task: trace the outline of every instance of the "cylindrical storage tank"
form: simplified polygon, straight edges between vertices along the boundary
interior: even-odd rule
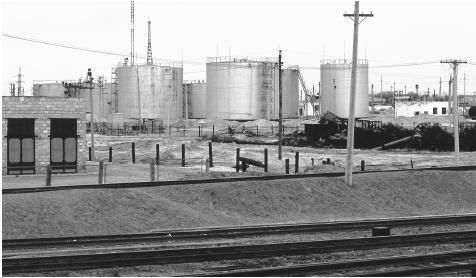
[[[253,120],[263,118],[266,110],[266,103],[264,87],[264,77],[263,73],[264,67],[264,63],[247,59],[231,58],[216,58],[216,60],[209,58],[206,65],[207,71],[207,118],[214,119],[241,120]]]
[[[298,69],[289,68],[285,69],[282,69],[282,112],[283,118],[298,118],[298,109],[299,87],[299,74]],[[274,75],[273,92],[273,96],[271,102],[270,119],[279,119],[279,69],[275,66]]]
[[[321,115],[323,115],[327,112],[330,112],[342,118],[348,118],[349,114],[350,92],[351,82],[352,60],[336,60],[325,60],[321,61],[321,88],[320,99]],[[369,115],[368,88],[368,65],[367,60],[358,60],[357,67],[356,97],[355,102],[355,117],[365,117]]]
[[[183,69],[180,67],[148,65],[143,65],[139,66],[117,67],[118,97],[118,112],[124,114],[124,120],[141,118],[152,119],[170,119],[174,120],[183,118]]]
[[[188,114],[188,118],[195,119],[201,119],[206,118],[206,109],[207,105],[206,92],[206,83],[202,81],[203,82],[185,83],[184,86],[184,91],[187,96]]]

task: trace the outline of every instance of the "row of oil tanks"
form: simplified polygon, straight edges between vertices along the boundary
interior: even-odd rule
[[[183,68],[179,66],[160,66],[156,65],[122,66],[117,67],[117,83],[104,83],[102,88],[95,86],[93,90],[94,117],[101,120],[107,119],[107,115],[117,112],[122,114],[124,119],[167,119],[174,120],[186,118],[199,118],[237,120],[279,119],[279,72],[276,61],[270,58],[258,59],[226,57],[207,58],[206,71],[207,82],[183,82]],[[351,60],[323,60],[321,64],[320,115],[330,112],[342,118],[348,117],[351,73]],[[283,99],[282,104],[283,118],[298,118],[299,80],[298,68],[287,68],[282,71],[282,85]],[[355,113],[356,117],[364,117],[368,115],[368,65],[366,60],[358,60],[356,106]],[[34,95],[50,95],[65,94],[61,82],[51,84],[34,84]],[[87,111],[89,111],[89,93],[82,89],[80,95],[88,99]]]
[[[279,119],[279,70],[276,62],[272,59],[258,59],[223,57],[214,58],[208,58],[206,68],[207,83],[201,82],[191,82],[184,84],[184,89],[187,96],[188,109],[187,114],[188,118],[228,119],[233,120]],[[288,68],[282,70],[282,114],[284,118],[296,118],[298,114],[298,69]]]

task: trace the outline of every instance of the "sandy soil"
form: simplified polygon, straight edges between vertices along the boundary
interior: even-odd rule
[[[4,238],[43,237],[140,232],[146,232],[151,230],[172,228],[286,222],[293,222],[370,217],[404,216],[432,214],[450,214],[476,211],[476,188],[474,184],[476,177],[476,171],[455,172],[451,171],[410,171],[394,173],[371,173],[361,174],[354,177],[355,186],[349,187],[345,185],[342,178],[314,178],[291,180],[248,182],[238,182],[218,184],[183,185],[153,188],[78,190],[7,195],[3,195],[3,226],[2,233]]]
[[[344,172],[346,149],[319,149],[308,147],[283,147],[283,160],[277,160],[277,146],[271,145],[266,146],[230,143],[213,143],[213,149],[214,163],[215,167],[211,168],[211,174],[205,174],[205,162],[208,155],[208,141],[193,137],[184,137],[172,138],[155,135],[127,136],[112,136],[96,135],[96,159],[107,159],[109,146],[113,146],[113,163],[106,162],[106,183],[150,181],[150,168],[148,163],[155,158],[155,145],[160,143],[160,157],[159,180],[171,180],[197,178],[211,176],[225,176],[236,175],[234,169],[236,153],[236,148],[240,147],[242,156],[262,161],[264,156],[264,148],[268,148],[269,158],[269,174],[285,174],[284,159],[290,159],[290,173],[294,172],[295,151],[300,153],[299,168],[300,173],[337,172]],[[360,161],[365,160],[366,170],[391,169],[408,169],[412,159],[415,168],[420,168],[436,166],[449,166],[454,165],[454,157],[452,152],[439,152],[396,150],[381,151],[363,150],[355,150],[354,157],[355,170],[360,171]],[[55,174],[52,178],[52,185],[94,184],[98,182],[98,162],[88,162],[86,166],[86,173],[72,174]],[[45,186],[45,175],[25,175],[23,176],[2,176],[2,188]],[[476,152],[461,152],[461,165],[472,165],[476,163]],[[181,168],[181,144],[186,144],[186,156],[187,166]],[[135,142],[136,150],[136,164],[131,163],[131,142]],[[264,170],[251,165],[247,174],[262,174]],[[322,160],[330,158],[334,165],[322,165]],[[315,166],[311,167],[311,157],[315,162]]]

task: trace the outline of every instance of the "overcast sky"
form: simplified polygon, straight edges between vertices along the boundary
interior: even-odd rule
[[[353,25],[351,19],[342,17],[344,12],[352,13],[354,6],[353,1],[180,1],[157,1],[151,2],[135,0],[135,48],[139,56],[145,56],[147,48],[147,19],[152,20],[152,48],[155,61],[184,60],[184,80],[205,79],[205,59],[210,56],[276,56],[280,47],[283,51],[284,65],[297,65],[317,68],[302,70],[309,88],[320,80],[319,66],[321,58],[351,58]],[[403,67],[382,68],[377,66],[407,63],[424,63],[449,58],[465,59],[473,64],[461,65],[458,85],[459,93],[463,92],[463,76],[466,72],[466,92],[476,92],[476,1],[419,1],[360,1],[361,12],[372,12],[376,16],[366,19],[359,27],[359,58],[369,58],[369,82],[374,84],[376,92],[380,90],[380,76],[383,76],[383,88],[389,90],[395,81],[397,90],[404,90],[404,84],[411,91],[418,82],[421,91],[430,88],[438,93],[440,76],[447,83],[451,70],[448,65],[434,64]],[[128,54],[130,50],[130,1],[3,1],[2,6],[2,33],[46,41],[111,52]],[[2,94],[7,95],[10,82],[14,82],[20,66],[24,75],[26,96],[30,94],[32,83],[38,80],[70,80],[85,76],[88,68],[92,68],[94,76],[102,74],[110,81],[111,71],[124,57],[86,52],[23,41],[2,36]],[[443,82],[443,92],[447,91],[448,84]]]

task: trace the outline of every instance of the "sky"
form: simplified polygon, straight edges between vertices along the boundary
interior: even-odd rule
[[[279,48],[283,50],[283,61],[285,66],[300,65],[308,87],[317,86],[320,79],[319,67],[321,59],[352,58],[353,22],[342,13],[352,13],[354,8],[353,1],[185,1],[145,1],[135,0],[135,49],[139,57],[145,57],[147,52],[147,20],[152,21],[152,46],[154,62],[183,61],[184,69],[184,80],[206,80],[206,57],[220,56],[277,57]],[[16,81],[20,66],[23,77],[26,95],[30,95],[32,83],[76,80],[86,75],[87,69],[91,67],[94,76],[104,75],[108,82],[111,77],[111,70],[130,53],[130,1],[3,1],[1,5],[2,53],[2,95],[8,95],[9,83]],[[442,92],[447,93],[449,75],[453,72],[449,65],[438,63],[443,59],[465,59],[469,64],[462,64],[459,70],[458,91],[473,94],[476,90],[476,1],[360,1],[361,12],[372,12],[374,17],[365,19],[359,26],[358,59],[369,59],[369,83],[374,85],[375,91],[390,90],[394,83],[397,90],[414,90],[415,84],[419,84],[419,91],[435,90],[438,95],[440,76],[443,82]],[[115,53],[120,55],[101,54],[35,43],[4,36],[9,35]],[[407,63],[416,64],[411,66],[395,66]],[[139,59],[139,63],[145,63],[145,59]]]

